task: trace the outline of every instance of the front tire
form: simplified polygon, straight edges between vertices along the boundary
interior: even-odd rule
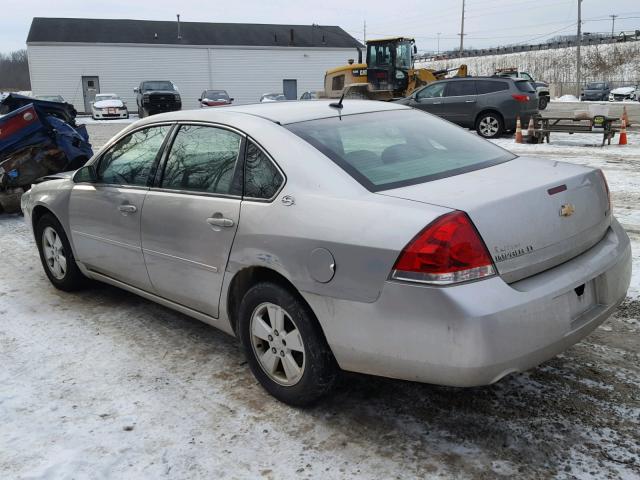
[[[239,319],[238,332],[251,370],[255,377],[268,392],[279,400],[293,406],[305,406],[310,405],[329,393],[334,387],[337,379],[338,367],[316,318],[304,301],[283,286],[270,282],[262,282],[249,289],[243,298],[239,310]]]
[[[504,131],[504,123],[502,117],[498,113],[492,112],[488,112],[481,115],[476,122],[476,130],[478,134],[484,138],[490,139],[499,137]]]
[[[63,228],[56,218],[50,214],[44,214],[38,221],[35,228],[36,241],[42,264],[46,274],[52,284],[58,289],[65,291],[74,291],[83,287],[86,283],[86,279],[77,266],[71,247]]]
[[[541,96],[539,99],[539,110],[544,110],[547,108],[549,101],[549,97],[545,96]],[[582,101],[583,101],[582,97],[581,100]]]

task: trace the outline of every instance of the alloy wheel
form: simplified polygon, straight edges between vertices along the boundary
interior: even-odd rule
[[[281,307],[272,303],[262,303],[255,308],[251,316],[250,331],[253,351],[263,371],[275,382],[284,386],[292,386],[299,382],[304,373],[305,365],[305,349],[301,334],[291,316]]]
[[[59,235],[52,227],[48,226],[43,230],[42,239],[42,246],[46,263],[49,270],[54,277],[59,280],[63,279],[65,277],[67,270],[67,260],[63,244]]]
[[[479,123],[479,129],[482,136],[487,137],[491,137],[497,134],[499,130],[500,126],[498,119],[490,116],[486,116],[481,119]]]

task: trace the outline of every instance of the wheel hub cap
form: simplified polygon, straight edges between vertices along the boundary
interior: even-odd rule
[[[295,385],[301,378],[304,372],[305,364],[305,350],[301,335],[291,316],[280,306],[270,303],[264,303],[255,308],[251,318],[251,342],[253,350],[263,371],[274,381],[280,385],[289,386]]]

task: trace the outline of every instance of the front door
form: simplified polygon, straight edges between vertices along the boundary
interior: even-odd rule
[[[96,181],[76,184],[71,192],[69,210],[69,221],[77,259],[89,269],[150,292],[151,287],[144,263],[140,240],[140,221],[144,200],[148,190],[148,179],[153,176],[160,151],[171,126],[159,126],[140,130],[128,135],[107,150],[98,160]]]
[[[433,114],[441,116],[443,112],[443,108],[442,108],[444,92],[446,86],[446,82],[441,82],[439,83],[435,83],[425,87],[417,92],[411,99],[410,104],[413,107]]]
[[[297,79],[283,79],[283,93],[287,100],[297,100]]]
[[[241,178],[236,171],[243,141],[242,136],[232,131],[217,127],[200,125],[183,125],[179,129],[171,147],[161,179],[156,188],[152,188],[147,195],[142,212],[141,239],[146,266],[155,292],[160,296],[208,315],[217,317],[223,278],[239,219],[242,188],[240,183]]]
[[[84,102],[84,113],[90,113],[93,102],[94,103],[96,94],[100,93],[99,77],[95,76],[82,76],[82,83]]]

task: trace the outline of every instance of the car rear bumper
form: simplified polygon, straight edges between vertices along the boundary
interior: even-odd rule
[[[612,226],[602,240],[588,251],[561,265],[510,285],[498,277],[452,287],[434,287],[387,282],[375,303],[361,303],[303,294],[317,315],[339,365],[346,370],[388,377],[461,387],[491,384],[510,373],[527,370],[556,355],[582,339],[609,317],[626,295],[631,276],[631,251],[628,236],[614,219]],[[581,298],[576,292],[582,285],[586,285]]]

